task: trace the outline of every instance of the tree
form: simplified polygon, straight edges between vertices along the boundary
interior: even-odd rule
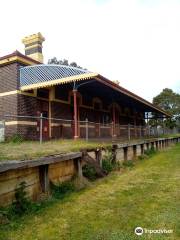
[[[48,60],[48,64],[53,64],[64,65],[78,68],[82,69],[84,69],[80,66],[75,62],[73,62],[69,63],[67,59],[59,60],[55,57],[52,58]]]
[[[174,92],[170,89],[169,88],[165,88],[160,94],[153,98],[153,103],[172,115],[172,118],[166,119],[165,121],[165,125],[170,128],[176,127],[176,126],[180,127],[180,94]]]

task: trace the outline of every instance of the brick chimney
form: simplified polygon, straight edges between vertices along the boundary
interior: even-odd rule
[[[43,41],[45,41],[45,39],[40,32],[39,33],[28,36],[22,39],[22,42],[25,46],[25,55],[32,58],[33,59],[42,63],[43,63],[42,45]]]

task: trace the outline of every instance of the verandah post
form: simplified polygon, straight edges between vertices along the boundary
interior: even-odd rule
[[[40,144],[42,144],[42,136],[43,122],[43,114],[41,112],[40,117],[40,132],[39,130],[40,134]]]
[[[78,128],[77,113],[77,89],[73,89],[74,104],[74,139],[77,139],[79,137],[78,134]]]
[[[163,118],[163,135],[165,135],[165,123]]]
[[[130,127],[131,127],[129,123],[128,125],[128,139],[130,142],[131,136],[130,130],[131,131]]]
[[[115,105],[113,102],[113,137],[116,137],[116,116]]]
[[[88,119],[86,117],[86,141],[88,141]]]
[[[134,136],[136,139],[137,135],[137,130],[136,121],[136,117],[134,117]]]
[[[139,128],[140,138],[142,137],[142,131],[141,133],[142,129],[142,126],[140,124]]]

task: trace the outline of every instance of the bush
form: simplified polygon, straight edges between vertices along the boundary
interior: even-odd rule
[[[156,150],[153,148],[151,148],[144,151],[144,153],[145,155],[150,156],[156,153]]]
[[[113,169],[114,168],[112,162],[108,161],[110,160],[103,159],[102,162],[102,169],[107,173],[111,172]]]
[[[0,225],[7,224],[9,223],[8,214],[8,210],[4,208],[5,209],[1,208],[0,209]]]
[[[17,188],[15,190],[15,200],[12,204],[12,206],[11,210],[14,214],[21,215],[28,211],[29,207],[30,209],[31,203],[29,199],[28,200],[27,194],[25,190],[26,186],[26,183],[25,182],[21,182]]]
[[[73,182],[69,181],[64,181],[66,182],[61,182],[56,185],[51,182],[50,184],[51,190],[51,192],[53,196],[54,197],[59,199],[65,197],[66,194],[67,196],[67,193],[71,193],[71,192],[75,191],[75,187]]]
[[[128,161],[124,161],[123,164],[124,167],[130,167],[130,168],[134,167],[134,163],[133,160],[126,160]]]
[[[144,160],[145,159],[145,155],[140,155],[139,157],[138,155],[138,160]]]
[[[92,181],[96,180],[97,176],[96,172],[95,167],[89,164],[85,164],[82,168],[83,176],[84,176],[90,180]]]
[[[7,207],[0,208],[0,223],[3,224],[9,223],[9,220],[13,220],[11,219],[17,220],[15,219],[21,217],[25,214],[31,213],[35,213],[40,211],[44,208],[50,204],[56,199],[61,199],[67,195],[67,194],[72,192],[75,191],[75,185],[72,181],[67,181],[65,182],[60,183],[57,185],[52,184],[54,183],[50,183],[52,195],[55,198],[43,199],[42,201],[36,202],[32,202],[27,196],[27,194],[25,190],[26,186],[26,182],[21,182],[19,186],[16,188],[15,193],[15,200],[12,204],[11,206]]]
[[[106,152],[106,153],[103,158],[103,160],[110,161],[108,162],[113,162],[113,155],[111,151],[110,151]]]
[[[115,163],[113,163],[113,157],[112,152],[108,151],[110,152],[107,152],[105,156],[103,157],[102,162],[102,169],[107,173],[111,172],[115,167]]]

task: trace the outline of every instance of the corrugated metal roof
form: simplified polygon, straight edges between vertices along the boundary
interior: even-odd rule
[[[63,79],[67,77],[76,76],[84,74],[91,73],[90,71],[73,67],[62,65],[53,65],[49,64],[47,65],[41,64],[43,65],[37,65],[25,67],[20,68],[20,87],[31,85],[33,84],[47,82],[51,80],[60,79],[62,78]]]
[[[20,70],[20,89],[23,91],[45,87],[51,86],[59,84],[63,84],[74,81],[87,80],[85,79],[95,78],[95,79],[112,88],[116,91],[120,92],[152,108],[152,109],[162,113],[167,116],[172,116],[167,113],[161,109],[160,109],[144,99],[119,86],[111,81],[96,73],[81,69],[78,68],[61,65],[33,65],[35,66],[22,67]]]

